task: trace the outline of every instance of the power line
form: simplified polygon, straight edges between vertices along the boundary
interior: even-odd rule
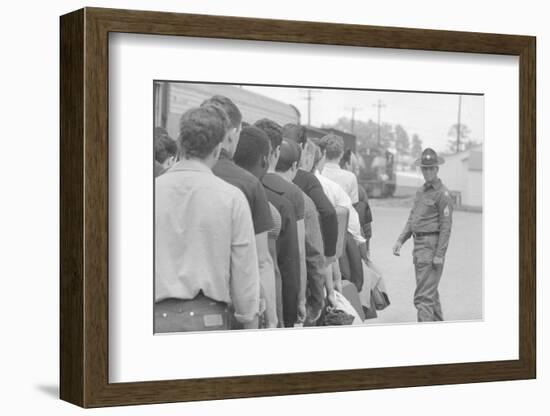
[[[354,133],[355,121],[355,115],[356,111],[360,111],[363,109],[356,107],[346,107],[346,110],[351,110],[351,131],[352,135]]]
[[[321,91],[316,90],[308,89],[304,91],[307,93],[306,97],[302,97],[303,100],[304,98],[307,102],[308,120],[307,126],[311,126],[311,118],[312,102],[314,98],[311,93],[317,93]]]
[[[307,125],[310,126],[311,126],[311,102],[313,98],[312,97],[311,93],[311,89],[308,89],[307,92],[307,96],[303,98],[308,101],[307,102],[308,116],[308,121]]]

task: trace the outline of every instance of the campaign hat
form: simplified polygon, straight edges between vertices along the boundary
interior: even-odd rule
[[[426,148],[422,153],[420,158],[415,161],[415,166],[426,167],[437,166],[443,164],[444,160],[442,157],[438,156],[436,152],[431,148]]]

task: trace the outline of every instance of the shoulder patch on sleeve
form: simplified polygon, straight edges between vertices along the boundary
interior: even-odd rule
[[[445,208],[443,214],[444,212],[444,216],[449,216],[450,214],[449,206],[447,205]]]

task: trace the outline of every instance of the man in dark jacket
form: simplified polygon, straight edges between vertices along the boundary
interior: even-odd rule
[[[313,159],[309,160],[307,156],[310,153],[305,151],[308,144],[305,126],[293,124],[288,124],[283,127],[283,138],[293,141],[299,145],[301,149],[301,158],[299,168],[293,181],[307,196],[313,200],[320,217],[320,222],[324,246],[324,253],[328,264],[335,260],[336,245],[338,229],[337,218],[335,209],[328,199],[319,181],[311,171],[313,164]]]

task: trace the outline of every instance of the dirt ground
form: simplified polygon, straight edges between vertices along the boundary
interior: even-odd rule
[[[393,255],[392,248],[406,222],[412,202],[412,197],[370,200],[373,217],[373,237],[371,241],[371,259],[382,272],[391,303],[386,309],[378,312],[378,317],[364,322],[370,324],[416,322],[416,310],[413,304],[413,295],[415,287],[414,267],[412,261],[412,239],[406,242],[399,257]],[[455,211],[453,215],[453,225],[443,273],[439,289],[445,320],[449,321],[482,319],[483,292],[482,259],[482,213]]]

